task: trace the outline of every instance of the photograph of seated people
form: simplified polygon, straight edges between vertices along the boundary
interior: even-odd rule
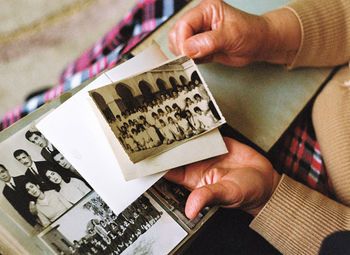
[[[338,0],[295,0],[278,9],[259,15],[253,15],[237,9],[219,0],[203,0],[199,5],[189,10],[177,21],[168,34],[170,48],[176,55],[184,54],[200,62],[214,61],[227,65],[239,67],[257,61],[286,65],[288,69],[312,66],[333,66],[342,65],[316,98],[313,106],[311,119],[324,161],[327,181],[331,184],[330,198],[284,174],[276,171],[268,159],[252,148],[231,138],[223,137],[229,151],[227,154],[169,171],[166,175],[166,179],[183,185],[192,191],[187,200],[186,207],[186,216],[193,219],[206,204],[217,204],[229,208],[239,208],[253,216],[250,227],[258,233],[283,254],[350,254],[350,187],[350,140],[350,70],[347,64],[350,59],[350,1]],[[311,179],[311,173],[306,175]]]
[[[183,85],[179,85],[174,89],[170,89],[153,95],[153,99],[148,102],[146,98],[141,99],[142,105],[133,109],[128,109],[116,115],[115,127],[120,131],[118,137],[125,149],[131,153],[133,152],[146,150],[163,145],[168,145],[177,141],[181,141],[202,133],[213,127],[220,119],[215,109],[210,108],[210,99],[206,91],[199,89],[203,85],[198,76],[197,83],[191,82],[194,86],[190,89],[187,84]]]

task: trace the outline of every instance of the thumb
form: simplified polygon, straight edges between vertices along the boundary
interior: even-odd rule
[[[239,204],[243,200],[243,196],[238,187],[235,183],[224,181],[216,183],[203,186],[192,191],[187,200],[185,209],[185,213],[188,218],[194,219],[197,215],[205,206],[210,205],[223,205],[227,206],[229,205],[234,206],[235,204]]]
[[[213,30],[211,31],[203,32],[195,35],[187,39],[183,44],[183,50],[184,54],[191,58],[201,58],[215,53],[223,49],[224,45],[224,42],[223,37],[217,30]]]

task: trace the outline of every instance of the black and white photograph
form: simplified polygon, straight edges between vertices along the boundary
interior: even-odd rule
[[[192,219],[187,218],[185,214],[185,207],[187,199],[190,193],[190,191],[184,187],[180,185],[171,182],[163,178],[162,178],[154,184],[150,189],[150,191],[157,199],[161,201],[164,206],[170,211],[174,213],[179,220],[188,228],[192,230],[196,227],[203,217],[210,211],[210,207],[204,207],[198,214],[196,218]]]
[[[225,120],[200,74],[193,60],[186,57],[181,57],[151,70],[124,80],[93,90],[89,91],[90,95],[117,139],[123,147],[132,162],[136,163],[146,158],[159,154],[222,125]]]
[[[86,182],[79,174],[78,172],[48,140],[31,124],[18,132],[0,144],[0,205],[2,210],[8,215],[26,232],[31,235],[39,233],[45,228],[51,224],[78,202],[81,199],[91,191],[91,187]]]
[[[55,223],[51,230],[41,237],[59,254],[123,254],[167,254],[188,234],[146,193],[143,194],[119,214],[115,214],[95,192],[93,192]],[[171,238],[169,238],[169,233],[171,233]]]

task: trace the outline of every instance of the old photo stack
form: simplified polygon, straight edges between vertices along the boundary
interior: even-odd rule
[[[160,154],[182,144],[222,125],[225,121],[211,94],[201,76],[193,60],[186,57],[180,57],[148,71],[124,80],[90,91],[90,95],[114,134],[116,138],[123,147],[131,161],[135,163],[152,156]]]

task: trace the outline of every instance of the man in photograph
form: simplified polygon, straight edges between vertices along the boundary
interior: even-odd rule
[[[30,200],[27,195],[25,191],[23,186],[27,179],[24,175],[12,177],[7,169],[4,165],[0,164],[0,180],[5,184],[2,193],[7,200],[12,206],[27,222],[33,226],[36,224],[36,215],[30,212],[30,205],[29,207]]]
[[[60,170],[51,163],[47,161],[33,161],[31,157],[25,150],[19,149],[13,153],[13,154],[16,160],[26,167],[27,167],[27,169],[25,173],[25,175],[28,179],[29,180],[39,185],[41,190],[44,191],[50,190],[54,188],[53,184],[49,182],[45,174],[47,170],[52,170],[64,175]]]
[[[37,145],[41,148],[41,154],[45,160],[49,161],[54,163],[52,155],[53,154],[51,153],[55,151],[55,147],[38,131],[32,131],[28,130],[25,135],[26,139],[32,143],[36,144]]]

